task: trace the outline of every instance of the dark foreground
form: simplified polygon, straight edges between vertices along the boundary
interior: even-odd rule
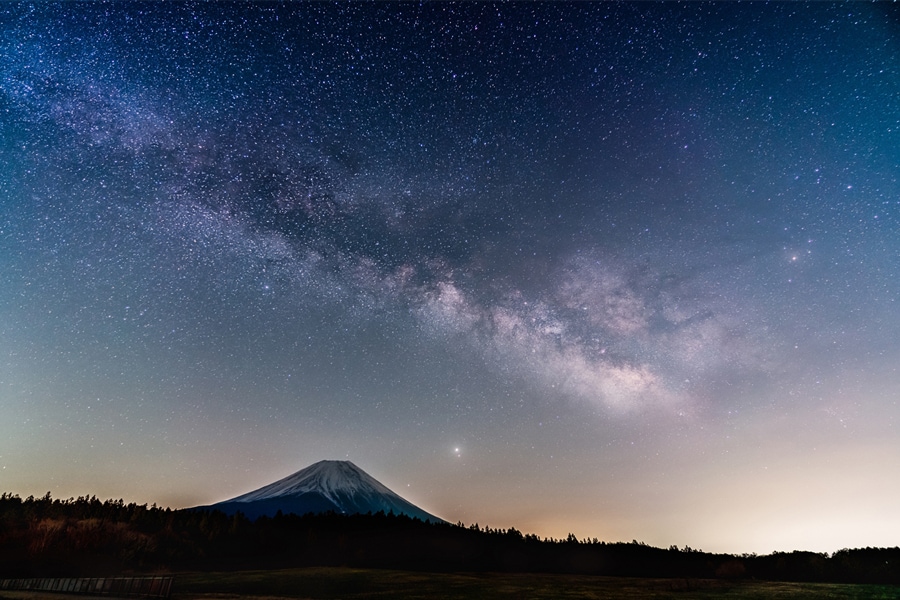
[[[420,599],[435,598],[458,599],[651,599],[674,598],[687,600],[702,599],[900,599],[900,586],[853,584],[829,584],[746,581],[732,582],[704,579],[664,579],[542,574],[480,573],[425,573],[401,571],[339,568],[305,568],[273,571],[249,571],[226,573],[187,573],[179,576],[173,600],[237,598],[279,598],[352,599],[375,598]]]
[[[171,600],[283,599],[442,598],[479,599],[654,598],[705,599],[843,599],[900,598],[900,548],[870,548],[839,551],[831,555],[807,552],[775,553],[767,556],[716,554],[685,548],[655,548],[635,541],[628,543],[579,540],[571,535],[565,540],[543,539],[517,531],[424,522],[394,515],[278,515],[251,521],[239,514],[231,516],[215,511],[177,511],[85,497],[64,501],[0,495],[0,579],[33,578],[142,576],[175,574]],[[3,592],[0,598],[23,600],[87,598],[42,592]]]
[[[748,581],[732,582],[703,579],[661,579],[605,577],[570,575],[487,573],[426,573],[386,570],[319,567],[283,570],[197,573],[179,574],[173,600],[215,600],[340,599],[349,600],[378,598],[406,600],[419,599],[554,599],[658,599],[675,598],[685,600],[715,599],[734,600],[759,599],[791,600],[796,599],[900,599],[900,587],[862,584],[825,584]],[[0,597],[12,600],[30,600],[78,598],[73,596],[9,593]]]
[[[314,567],[293,569],[222,572],[195,572],[178,574],[172,600],[193,600],[366,599],[377,598],[406,600],[419,599],[581,599],[656,599],[675,598],[685,600],[716,599],[732,600],[763,599],[787,600],[802,599],[851,600],[900,598],[900,586],[863,584],[834,584],[670,578],[666,579],[543,574],[479,573],[426,573],[405,571],[332,567]],[[101,600],[97,598],[33,592],[0,592],[0,598],[10,600]]]
[[[395,515],[279,515],[250,520],[240,514],[229,516],[217,511],[171,510],[84,497],[61,501],[47,497],[22,499],[4,494],[0,495],[0,578],[108,577],[193,572],[241,572],[320,567],[349,567],[373,572],[468,573],[507,573],[511,577],[570,576],[646,578],[671,581],[719,580],[724,589],[733,589],[733,582],[758,580],[808,583],[900,585],[900,547],[847,549],[829,554],[798,551],[759,556],[708,553],[684,547],[657,548],[635,541],[628,543],[579,540],[572,535],[563,540],[543,539],[519,531],[423,522]],[[430,581],[440,576],[421,576],[416,581]]]

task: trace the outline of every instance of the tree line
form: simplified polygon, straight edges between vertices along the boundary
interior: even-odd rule
[[[766,555],[715,554],[689,548],[656,548],[640,542],[606,542],[595,539],[578,540],[572,533],[564,539],[543,538],[516,530],[425,522],[394,514],[340,515],[331,513],[315,515],[280,514],[251,521],[239,513],[230,516],[216,510],[178,510],[86,496],[64,500],[53,499],[49,493],[40,498],[0,494],[0,578],[27,577],[108,576],[124,573],[199,570],[287,568],[305,566],[341,566],[446,572],[460,571],[535,572],[647,577],[744,578],[790,581],[900,584],[900,548],[846,549],[830,554],[799,551]]]

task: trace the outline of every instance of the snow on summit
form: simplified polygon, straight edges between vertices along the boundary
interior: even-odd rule
[[[247,502],[315,491],[332,500],[341,494],[373,492],[400,497],[369,475],[350,461],[322,460],[280,480],[232,499],[235,502]]]
[[[386,487],[350,461],[322,460],[282,479],[231,499],[202,508],[214,508],[230,514],[241,512],[251,519],[264,515],[273,516],[278,512],[299,514],[334,512],[343,514],[372,513],[383,512],[405,515],[425,521],[441,522],[442,520],[410,503]]]

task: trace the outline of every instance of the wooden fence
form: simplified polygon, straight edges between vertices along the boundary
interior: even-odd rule
[[[0,590],[40,591],[101,596],[154,598],[169,598],[174,578],[170,576],[157,576],[155,577],[120,577],[98,578],[46,578],[12,579],[0,580]]]

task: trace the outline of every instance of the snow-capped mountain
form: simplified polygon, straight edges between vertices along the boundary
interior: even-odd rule
[[[322,460],[289,476],[258,489],[225,501],[199,508],[212,508],[231,514],[241,512],[249,518],[254,519],[264,515],[273,516],[280,510],[283,514],[293,513],[299,515],[332,511],[343,514],[391,512],[433,522],[444,522],[438,518],[408,502],[349,461]]]

